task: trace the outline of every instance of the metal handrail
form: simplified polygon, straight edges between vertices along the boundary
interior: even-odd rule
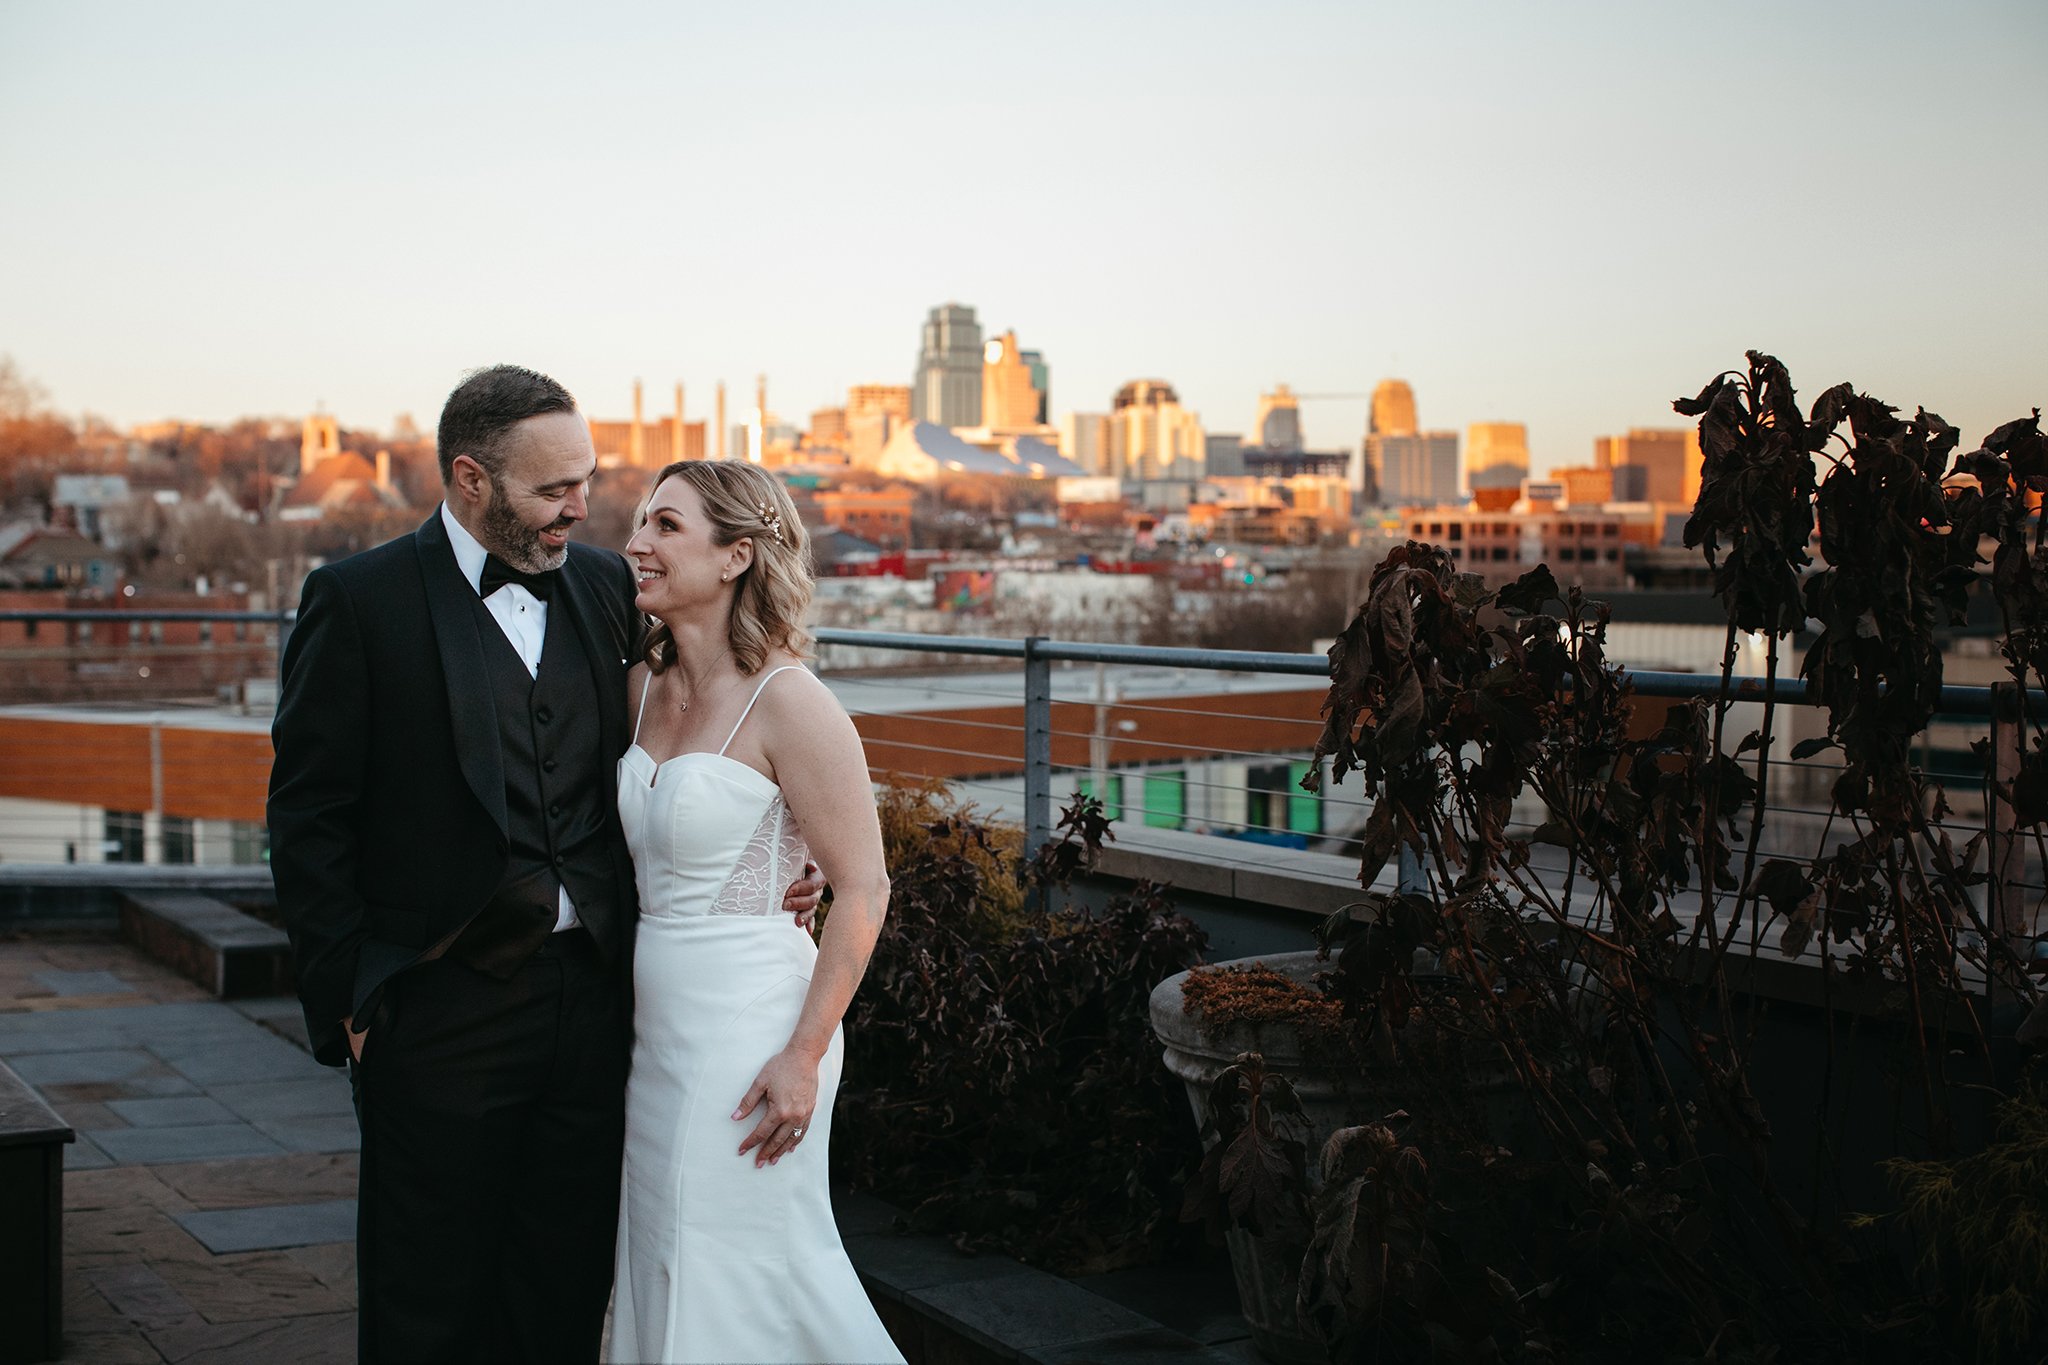
[[[1328,678],[1329,659],[1318,653],[1263,652],[1022,638],[942,635],[827,627],[813,631],[819,643],[885,650],[1022,660],[1023,665],[1025,826],[1032,848],[1051,838],[1053,701],[1051,665],[1056,662],[1106,664]],[[2006,685],[1944,685],[1937,701],[1940,716],[1986,720],[1991,738],[1992,784],[2010,782],[2017,771],[2027,726],[2014,723],[2027,714],[2048,714],[2048,692]],[[1623,669],[1624,679],[1635,694],[1648,698],[1799,705],[1818,704],[1804,679],[1735,676],[1724,687],[1719,674]],[[229,622],[277,625],[280,652],[297,617],[295,610],[257,611],[197,608],[40,610],[12,608],[0,611],[0,623],[67,621],[98,623],[173,622]],[[2012,810],[1995,785],[1987,792],[1986,825],[1993,838],[1993,890],[2000,903],[1997,918],[2010,924],[2019,909],[2002,874],[2010,875],[2017,852]]]

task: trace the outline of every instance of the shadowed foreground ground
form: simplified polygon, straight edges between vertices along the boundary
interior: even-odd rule
[[[80,1135],[68,1152],[65,1188],[65,1359],[119,1365],[129,1362],[346,1362],[354,1360],[354,1209],[357,1137],[345,1078],[311,1060],[302,1045],[295,1001],[221,1002],[105,935],[0,939],[0,1058],[33,1085]]]

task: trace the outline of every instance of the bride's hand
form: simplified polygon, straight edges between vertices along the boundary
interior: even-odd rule
[[[755,1078],[732,1117],[741,1122],[757,1109],[764,1109],[759,1121],[737,1150],[742,1155],[757,1147],[755,1167],[774,1164],[801,1141],[809,1128],[818,1095],[817,1061],[788,1048],[772,1057]]]

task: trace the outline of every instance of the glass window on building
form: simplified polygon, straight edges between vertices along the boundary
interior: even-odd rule
[[[231,824],[231,859],[237,865],[267,864],[270,860],[269,832],[266,825],[260,822],[236,821]]]
[[[1299,783],[1312,766],[1304,761],[1290,762],[1251,766],[1247,771],[1247,825],[1252,835],[1298,847],[1306,847],[1305,836],[1322,833],[1320,797],[1301,790]]]
[[[189,817],[163,816],[161,823],[162,863],[177,865],[188,865],[196,862],[196,839],[193,819]]]
[[[140,812],[107,810],[104,814],[104,845],[105,861],[117,863],[144,863],[145,816]]]
[[[1284,832],[1286,790],[1289,778],[1289,765],[1285,763],[1248,766],[1247,774],[1246,826],[1253,835],[1272,835]]]
[[[1143,779],[1144,824],[1150,827],[1176,829],[1181,828],[1185,822],[1186,799],[1185,775],[1182,770],[1146,773]]]
[[[1299,785],[1312,769],[1310,762],[1300,761],[1289,765],[1290,780],[1287,810],[1287,826],[1290,831],[1308,834],[1322,834],[1322,804],[1320,795],[1306,791]]]

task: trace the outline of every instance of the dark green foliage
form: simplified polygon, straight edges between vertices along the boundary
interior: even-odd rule
[[[1700,419],[1704,484],[1686,535],[1713,564],[1730,640],[1719,697],[1644,715],[1605,653],[1607,611],[1538,570],[1491,594],[1438,548],[1412,542],[1389,553],[1334,648],[1320,752],[1338,781],[1356,769],[1375,804],[1363,837],[1363,884],[1408,848],[1421,877],[1400,896],[1372,894],[1324,927],[1337,962],[1326,979],[1370,1064],[1353,1079],[1386,1115],[1389,1084],[1406,1084],[1383,1126],[1352,1129],[1314,1206],[1301,1305],[1344,1359],[1834,1360],[1951,1358],[1939,1304],[1911,1295],[1906,1264],[1842,1211],[1795,1211],[1781,1192],[1782,1139],[1749,1080],[1754,1027],[1730,980],[1728,956],[1739,940],[1750,953],[1773,925],[1787,954],[1819,948],[1821,972],[1872,985],[1910,1043],[1900,1097],[1935,1150],[1952,1141],[1938,1071],[1961,1038],[1988,1067],[1992,1049],[1970,967],[2025,1004],[2040,1001],[2039,968],[1976,909],[1985,837],[1951,842],[1944,797],[1912,765],[1913,742],[1937,712],[1943,677],[1938,631],[1987,590],[2002,609],[2014,682],[2048,686],[2048,552],[2029,498],[2048,490],[2048,450],[2036,416],[2000,428],[1970,455],[1939,416],[1897,411],[1842,384],[1802,413],[1783,365],[1757,352],[1676,408]],[[1831,843],[1808,856],[1759,859],[1777,705],[1749,735],[1726,735],[1736,632],[1763,634],[1771,680],[1791,633],[1814,631],[1800,670],[1829,730],[1793,753],[1839,752]],[[2048,822],[2048,738],[2022,709],[2027,744],[2005,798],[2023,835]],[[2031,1318],[1976,1279],[1982,1358],[2000,1358]],[[1541,824],[1524,836],[1507,821],[1523,791],[1541,797]],[[1983,1220],[1939,1233],[2012,1249]],[[1924,1190],[1942,1191],[1945,1167],[1917,1167]],[[1565,879],[1531,871],[1539,846]]]
[[[1026,907],[1015,834],[995,831],[933,788],[898,788],[885,795],[882,811],[892,886],[889,918],[847,1021],[845,1077],[836,1110],[833,1154],[838,1175],[906,1207],[914,1228],[949,1233],[963,1248],[1000,1250],[1072,1274],[1155,1258],[1186,1233],[1177,1223],[1182,1184],[1201,1158],[1181,1084],[1167,1072],[1147,1019],[1150,989],[1197,958],[1204,936],[1152,886],[1140,884],[1098,912],[1063,907],[1043,914]],[[1086,864],[1105,829],[1098,802],[1081,802],[1063,816],[1066,850],[1040,861],[1060,873]],[[1056,896],[1056,881],[1036,888]]]
[[[1905,1198],[1899,1217],[1917,1234],[1923,1247],[1921,1268],[1940,1288],[1940,1308],[1960,1320],[1994,1358],[2048,1359],[2048,1092],[2034,1086],[2001,1106],[1998,1135],[1981,1151],[1953,1162],[1888,1162],[1888,1171]]]
[[[1304,1231],[1306,1223],[1304,1138],[1308,1130],[1300,1100],[1287,1077],[1267,1069],[1260,1053],[1246,1053],[1221,1071],[1210,1087],[1210,1113],[1203,1127],[1202,1140],[1216,1139],[1207,1147],[1197,1177],[1189,1186],[1182,1218],[1205,1223],[1213,1234],[1232,1226],[1244,1226],[1257,1235],[1286,1236]]]

